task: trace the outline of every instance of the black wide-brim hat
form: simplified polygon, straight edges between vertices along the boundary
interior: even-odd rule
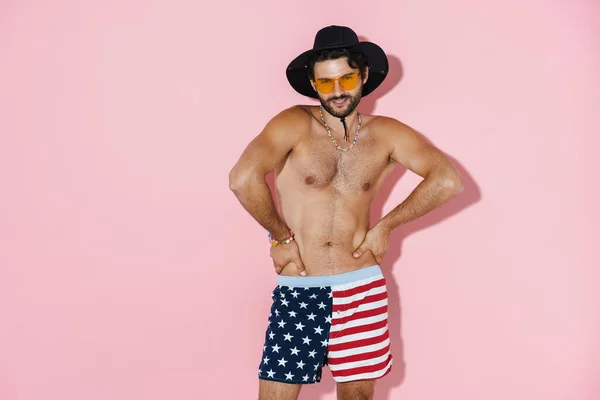
[[[291,86],[300,94],[317,99],[318,95],[311,85],[310,78],[308,71],[308,63],[311,56],[315,53],[324,50],[345,49],[351,52],[360,52],[366,57],[369,70],[369,74],[368,79],[363,89],[362,96],[364,97],[373,92],[385,79],[388,73],[389,67],[387,56],[380,46],[370,42],[359,42],[358,37],[354,31],[348,27],[332,25],[321,29],[317,33],[315,37],[313,48],[302,53],[291,62],[287,68],[286,72],[287,78]]]

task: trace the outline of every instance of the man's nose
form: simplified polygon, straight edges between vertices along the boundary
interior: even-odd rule
[[[334,84],[334,89],[333,94],[336,96],[340,96],[343,92],[344,94],[344,90],[341,86],[339,81],[335,81]]]

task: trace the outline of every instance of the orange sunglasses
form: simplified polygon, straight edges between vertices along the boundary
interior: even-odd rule
[[[321,78],[314,80],[315,88],[320,92],[324,94],[328,94],[332,92],[335,88],[335,84],[337,81],[344,90],[352,90],[357,87],[360,77],[359,73],[350,73],[337,78]]]

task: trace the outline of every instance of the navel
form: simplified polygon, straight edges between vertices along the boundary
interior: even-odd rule
[[[369,182],[365,183],[362,186],[363,191],[368,191],[371,187],[371,183]]]

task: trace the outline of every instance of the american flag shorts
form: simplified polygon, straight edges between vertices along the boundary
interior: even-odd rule
[[[388,307],[386,282],[378,264],[362,269],[337,275],[301,277],[278,276],[278,285],[272,293],[272,303],[259,370],[259,379],[296,384],[307,384],[320,382],[323,366],[328,365],[336,382],[344,382],[367,379],[377,379],[390,372],[393,360],[391,352],[388,325]]]

